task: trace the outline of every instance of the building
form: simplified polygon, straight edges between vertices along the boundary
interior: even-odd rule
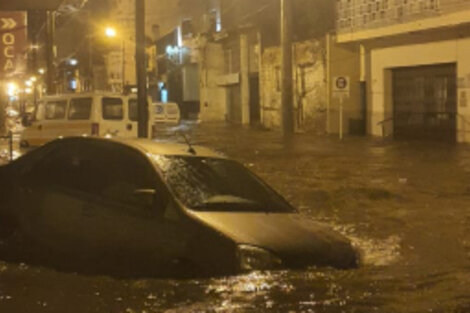
[[[168,8],[162,16],[171,16],[171,20],[164,18],[160,19],[162,23],[158,25],[159,38],[156,42],[157,60],[157,80],[159,88],[159,100],[179,103],[182,117],[188,119],[198,119],[202,112],[201,103],[208,103],[201,99],[201,93],[205,94],[204,78],[206,74],[206,61],[214,58],[207,46],[207,37],[216,32],[218,28],[219,12],[220,12],[219,1],[209,0],[187,0],[179,2],[169,1],[167,4]],[[154,23],[153,28],[155,33],[155,25]]]
[[[246,125],[259,125],[269,128],[280,128],[282,123],[281,94],[280,2],[273,0],[254,1],[242,0],[221,0],[221,30],[208,39],[207,49],[212,53],[206,59],[208,70],[201,80],[201,95],[201,119],[225,119],[231,122]],[[316,131],[322,133],[326,132],[327,116],[327,51],[332,51],[336,53],[336,49],[327,49],[326,33],[334,28],[334,4],[330,1],[294,0],[293,5],[294,35],[294,58],[293,62],[294,80],[294,97],[293,101],[295,123],[297,131]]]
[[[361,110],[365,110],[364,121],[368,133],[377,136],[392,136],[396,138],[410,138],[440,140],[451,142],[470,142],[470,111],[469,107],[470,71],[470,2],[462,0],[337,0],[338,15],[336,43],[342,47],[356,52],[360,56],[357,66],[359,70],[352,78],[352,85],[360,86],[361,92],[353,98],[353,102],[362,104],[351,113],[361,115]],[[331,66],[338,68],[333,62]]]

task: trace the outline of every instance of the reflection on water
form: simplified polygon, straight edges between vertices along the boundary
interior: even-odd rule
[[[197,128],[190,127],[194,142],[212,146],[248,165],[296,205],[305,217],[324,222],[349,237],[363,253],[363,265],[358,270],[346,271],[313,268],[301,271],[259,272],[241,276],[214,279],[181,281],[149,279],[141,280],[118,280],[110,278],[59,273],[49,269],[0,262],[0,312],[114,312],[121,313],[186,312],[365,312],[444,312],[465,313],[470,311],[470,172],[470,148],[465,146],[454,147],[437,144],[383,143],[361,138],[350,138],[341,143],[334,139],[302,135],[297,136],[286,146],[276,133],[215,125],[202,125]]]
[[[356,235],[354,226],[352,225],[347,226],[341,225],[336,225],[332,223],[328,224],[335,230],[341,233],[350,239],[354,246],[360,251],[361,257],[361,262],[362,266],[387,266],[399,261],[401,245],[401,238],[397,235],[392,235],[387,238],[383,239],[362,238]]]

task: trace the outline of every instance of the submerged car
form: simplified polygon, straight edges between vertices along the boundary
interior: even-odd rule
[[[45,256],[60,255],[59,264],[90,264],[107,269],[115,268],[123,272],[162,276],[194,275],[199,276],[231,275],[249,271],[316,266],[329,266],[342,269],[355,268],[358,264],[358,255],[348,239],[325,226],[305,219],[288,202],[245,167],[206,148],[136,139],[113,140],[94,138],[67,138],[54,140],[0,169],[0,218],[19,236],[28,242]]]

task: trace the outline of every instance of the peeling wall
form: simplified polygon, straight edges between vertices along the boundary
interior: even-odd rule
[[[294,44],[294,54],[293,66],[294,72],[294,100],[296,128],[302,131],[313,131],[321,133],[325,133],[326,123],[326,67],[325,60],[326,48],[324,40],[310,40]],[[280,75],[281,59],[281,51],[279,47],[272,47],[264,50],[262,56],[262,63],[260,72],[261,104],[261,119],[264,126],[270,128],[276,128],[281,127],[281,86]]]

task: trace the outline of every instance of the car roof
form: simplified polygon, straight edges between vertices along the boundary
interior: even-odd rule
[[[222,154],[206,147],[198,146],[192,146],[196,154],[189,152],[190,148],[187,144],[183,144],[167,141],[158,141],[146,139],[130,138],[114,138],[110,139],[106,138],[90,137],[68,137],[70,138],[58,139],[61,140],[71,140],[87,142],[88,141],[105,141],[118,143],[141,151],[146,154],[173,156],[204,157],[219,158],[225,158]]]

